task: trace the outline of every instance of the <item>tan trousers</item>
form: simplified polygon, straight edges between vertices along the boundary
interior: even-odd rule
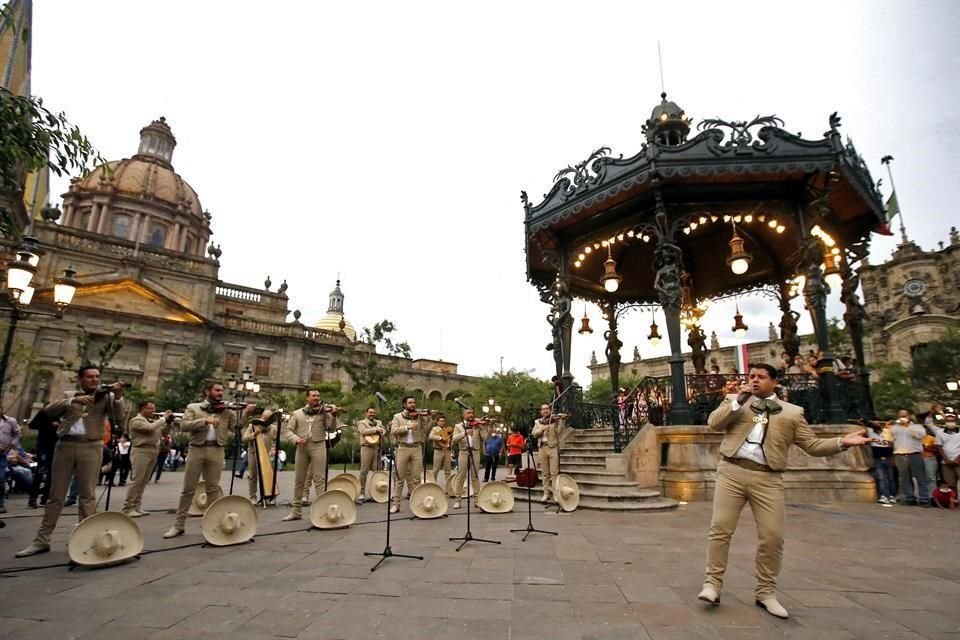
[[[145,447],[132,447],[130,454],[133,472],[133,482],[129,487],[122,509],[125,514],[134,511],[140,511],[143,493],[155,467],[157,458],[157,448],[144,446]]]
[[[36,545],[49,546],[52,534],[57,524],[72,477],[76,475],[79,493],[79,522],[95,513],[96,505],[96,484],[102,457],[103,444],[99,441],[76,442],[72,441],[60,441],[56,446],[51,469],[51,488],[41,524],[34,541]]]
[[[541,445],[538,453],[539,459],[540,471],[543,481],[544,492],[549,496],[553,496],[554,484],[556,479],[559,474],[559,454],[557,448],[545,445]]]
[[[361,445],[360,450],[360,472],[359,479],[361,486],[361,496],[366,498],[367,494],[366,484],[369,472],[377,470],[377,461],[379,450],[379,446],[373,446]]]
[[[433,454],[433,472],[436,483],[445,488],[447,482],[451,476],[452,451],[448,448],[446,449],[435,448]],[[440,479],[440,471],[442,470],[445,475],[442,483]]]
[[[422,483],[423,475],[423,453],[420,445],[412,446],[397,446],[396,453],[397,475],[394,482],[392,497],[392,505],[400,505],[403,488],[405,481],[408,488],[408,495],[412,494],[415,489]]]
[[[458,453],[458,469],[455,478],[455,492],[458,500],[462,499],[465,495],[465,487],[468,469],[469,465],[470,477],[470,485],[474,498],[474,503],[477,503],[480,487],[479,478],[480,454],[479,450],[473,451],[473,461],[468,463],[468,451],[461,449]]]
[[[707,562],[705,583],[713,586],[719,594],[723,585],[723,578],[728,559],[730,541],[736,529],[743,507],[749,502],[757,528],[759,540],[756,556],[756,570],[757,584],[754,595],[758,601],[775,595],[776,579],[781,569],[783,545],[783,533],[785,514],[782,474],[750,470],[722,461],[718,467],[715,490],[712,519],[707,550]]]
[[[220,485],[220,479],[224,463],[224,449],[219,446],[190,446],[188,453],[185,466],[183,487],[180,498],[174,526],[180,530],[184,529],[189,507],[193,500],[197,484],[202,475],[206,485],[207,505],[211,504],[222,496],[222,491]]]
[[[308,493],[310,488],[306,485],[308,469],[313,471],[313,483],[318,496],[326,490],[324,473],[326,466],[326,442],[314,443],[310,442],[305,447],[297,447],[295,462],[295,478],[292,509],[292,513],[298,516],[302,515],[302,504],[305,488]]]

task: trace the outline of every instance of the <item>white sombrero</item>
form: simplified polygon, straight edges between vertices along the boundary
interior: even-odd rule
[[[202,516],[208,507],[208,501],[206,493],[206,482],[202,480],[197,483],[192,501],[188,510],[188,514],[191,516]]]
[[[367,484],[367,493],[376,503],[385,503],[388,498],[390,476],[388,472],[380,470],[370,474]]]
[[[410,500],[410,507],[412,512],[417,518],[426,519],[439,518],[446,514],[448,507],[447,497],[443,488],[439,485],[435,483],[425,483],[418,486],[411,495]]]
[[[212,503],[207,509],[201,522],[201,528],[203,536],[207,543],[216,546],[226,546],[244,543],[250,540],[255,535],[258,522],[258,517],[255,505],[243,496],[224,496]]]
[[[83,520],[73,531],[68,542],[68,554],[72,562],[78,565],[91,567],[112,565],[129,560],[136,556],[143,550],[144,544],[143,536],[134,520],[123,513],[109,511],[95,514]]]
[[[478,504],[482,511],[489,513],[505,513],[512,510],[514,503],[514,498],[512,490],[510,486],[504,482],[494,481],[484,485],[479,492],[478,499]]]
[[[355,522],[357,515],[356,504],[349,494],[339,489],[333,489],[322,494],[311,504],[310,515],[311,524],[318,529],[330,529],[346,527]]]
[[[566,474],[558,474],[554,484],[554,496],[561,508],[565,511],[570,512],[576,510],[579,504],[580,495],[577,482],[570,476]]]

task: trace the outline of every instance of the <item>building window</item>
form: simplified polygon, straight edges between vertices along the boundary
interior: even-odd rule
[[[911,358],[914,361],[927,349],[928,345],[927,343],[918,343],[910,346]]]
[[[89,210],[81,213],[80,217],[80,221],[79,228],[85,230],[86,230],[90,221],[91,213]]]
[[[308,380],[312,383],[316,383],[323,382],[324,378],[324,365],[319,363],[311,363],[310,380]]]
[[[223,370],[226,373],[238,373],[240,369],[240,353],[227,352],[225,355]]]
[[[114,214],[112,221],[112,234],[117,237],[126,240],[130,239],[131,225],[131,219],[129,216],[120,214]]]
[[[262,356],[257,356],[256,362],[255,375],[259,377],[269,377],[270,373],[270,357]]]
[[[166,227],[158,224],[155,224],[150,226],[150,232],[148,238],[148,244],[157,247],[162,247],[165,245]]]

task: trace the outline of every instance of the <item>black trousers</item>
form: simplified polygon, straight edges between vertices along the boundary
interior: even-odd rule
[[[161,450],[158,453],[157,459],[155,467],[155,483],[159,481],[160,478],[163,471],[165,461],[167,457],[168,453]]]
[[[499,456],[487,455],[485,460],[484,479],[485,482],[493,480],[494,482],[496,479],[496,472],[499,460]]]
[[[45,504],[48,498],[51,484],[51,473],[53,457],[55,449],[55,442],[54,445],[49,447],[37,448],[37,464],[29,494],[29,500],[31,504],[35,503],[38,497],[41,497],[41,502]]]

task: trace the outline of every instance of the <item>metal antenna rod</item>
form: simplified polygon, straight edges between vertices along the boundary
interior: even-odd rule
[[[661,48],[661,44],[659,40],[657,42],[658,53],[659,65],[661,88],[661,93],[665,93],[665,87],[663,69],[663,64]]]

